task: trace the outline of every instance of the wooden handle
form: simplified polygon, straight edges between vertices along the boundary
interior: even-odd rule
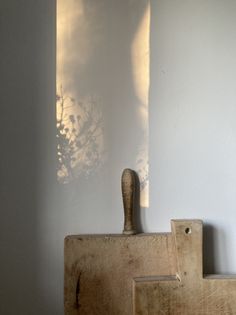
[[[122,192],[124,211],[124,225],[123,234],[130,235],[136,234],[136,232],[134,224],[134,220],[133,215],[134,217],[135,189],[135,174],[133,170],[129,169],[124,169],[123,173],[122,174],[121,184],[122,188]]]

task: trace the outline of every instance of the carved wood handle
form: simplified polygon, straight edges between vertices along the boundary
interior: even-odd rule
[[[134,220],[133,215],[134,217],[135,189],[135,174],[133,170],[129,169],[124,169],[121,180],[122,192],[124,211],[124,225],[123,234],[130,235],[136,234],[136,232],[134,224]]]

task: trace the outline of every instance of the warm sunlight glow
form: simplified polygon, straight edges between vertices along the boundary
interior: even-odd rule
[[[136,94],[143,105],[144,108],[141,109],[141,113],[145,122],[145,126],[148,119],[148,107],[149,85],[149,71],[150,53],[149,40],[150,32],[149,34],[150,28],[150,4],[148,4],[145,12],[139,25],[132,43],[131,56],[132,63],[133,67],[133,77]]]
[[[68,183],[80,178],[87,178],[97,172],[108,173],[109,179],[114,185],[114,192],[120,193],[120,177],[123,169],[128,167],[133,169],[138,173],[140,181],[140,204],[142,208],[147,208],[149,204],[148,143],[149,63],[150,8],[149,0],[112,1],[108,0],[57,0],[57,128],[58,180],[62,183]]]
[[[58,180],[62,183],[67,183],[72,181],[80,175],[88,176],[92,172],[98,169],[102,162],[102,157],[104,149],[102,119],[102,115],[99,97],[91,94],[81,96],[79,93],[80,88],[73,79],[73,72],[78,70],[87,63],[90,56],[88,46],[89,39],[88,28],[84,14],[83,0],[58,0],[57,5],[57,139],[58,171],[57,169]]]
[[[141,193],[140,198],[142,207],[149,207],[149,184],[148,175],[149,171],[148,164],[148,135],[149,123],[148,119],[149,91],[149,73],[150,51],[150,45],[149,41],[150,31],[150,3],[148,3],[146,10],[143,15],[132,43],[131,53],[131,57],[133,70],[133,76],[134,84],[136,95],[140,101],[139,106],[139,113],[140,117],[141,127],[143,131],[143,138],[141,142],[140,151],[139,155],[137,159],[137,166],[140,178],[141,178]]]
[[[86,58],[87,54],[83,53],[78,54],[78,52],[68,49],[71,45],[73,41],[73,35],[79,21],[83,20],[83,1],[81,0],[73,1],[75,0],[58,0],[57,3],[57,84],[59,85],[57,88],[63,83],[64,88],[68,88],[71,84],[72,86],[74,82],[70,82],[71,78],[67,70],[68,63],[73,63],[73,59],[78,58],[82,64],[86,62]],[[85,49],[85,45],[82,46],[84,47],[79,49]]]

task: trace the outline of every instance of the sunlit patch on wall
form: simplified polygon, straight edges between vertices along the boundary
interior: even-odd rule
[[[69,95],[64,94],[62,86],[57,95],[57,143],[58,165],[58,180],[62,183],[67,183],[73,180],[82,173],[86,176],[98,169],[101,165],[104,148],[103,138],[102,115],[99,109],[99,105],[98,98],[92,97],[87,98],[78,101]]]
[[[58,165],[58,180],[62,183],[68,183],[79,177],[84,178],[101,171],[100,174],[108,176],[112,185],[106,184],[105,190],[118,195],[121,171],[126,167],[130,167],[138,173],[140,181],[140,204],[144,209],[149,206],[148,146],[149,128],[148,116],[149,90],[149,70],[150,0],[57,0],[57,143]],[[115,176],[111,175],[115,167]]]
[[[142,150],[141,148],[138,156],[136,160],[136,166],[139,177],[140,185],[140,204],[141,208],[148,208],[149,206],[149,164],[147,151],[147,147],[145,145]]]
[[[149,126],[149,113],[148,109],[149,103],[150,67],[150,3],[148,0],[145,11],[144,11],[131,45],[131,52],[132,68],[133,80],[136,96],[139,101],[138,113],[140,120],[140,127],[142,131],[142,139],[140,139],[140,146],[138,155],[136,161],[136,165],[137,171],[139,175],[141,187],[140,192],[140,199],[141,207],[149,208],[149,169],[148,160]]]
[[[89,49],[89,27],[84,12],[84,4],[83,0],[57,0],[57,97],[56,101],[57,121],[57,158],[58,162],[57,173],[59,183],[68,183],[76,179],[81,175],[87,177],[99,170],[104,161],[104,144],[103,129],[102,102],[98,95],[93,95],[92,92],[81,92],[80,85],[81,81],[75,79],[75,74],[80,75],[81,70],[89,61],[91,53],[91,49]]]

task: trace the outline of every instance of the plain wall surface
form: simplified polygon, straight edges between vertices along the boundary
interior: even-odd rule
[[[54,174],[56,173],[55,137],[55,49],[56,27],[55,1],[33,0],[1,0],[0,5],[0,98],[0,131],[1,154],[0,165],[0,192],[1,208],[0,231],[0,314],[5,315],[20,314],[24,315],[63,314],[62,286],[63,280],[63,238],[60,224],[61,210],[57,204],[56,193],[57,188]]]
[[[0,123],[1,132],[0,185],[1,210],[0,231],[0,314],[7,315],[56,315],[63,314],[63,240],[65,235],[76,233],[101,233],[120,232],[122,228],[122,204],[118,179],[122,168],[129,158],[129,142],[124,144],[125,150],[119,158],[119,146],[112,146],[113,139],[120,139],[119,131],[125,128],[122,111],[126,111],[124,103],[128,98],[124,80],[126,72],[125,53],[129,50],[121,45],[131,44],[121,36],[125,29],[121,30],[122,20],[125,10],[110,6],[110,20],[114,22],[114,31],[120,37],[113,37],[112,49],[123,50],[120,67],[118,51],[110,60],[119,71],[113,86],[109,83],[116,100],[111,112],[106,112],[108,122],[104,131],[110,142],[107,160],[101,171],[90,177],[82,176],[75,182],[62,186],[57,180],[56,115],[55,99],[56,81],[56,4],[54,0],[0,0],[0,78],[1,82],[0,103],[1,108]],[[149,124],[150,198],[150,206],[142,212],[143,228],[147,231],[168,231],[170,218],[201,218],[209,225],[207,229],[208,255],[207,270],[221,272],[236,272],[235,241],[236,237],[234,229],[236,198],[236,129],[235,125],[236,105],[236,65],[235,61],[236,45],[235,31],[236,23],[236,1],[186,1],[152,0],[151,6],[150,50],[151,54],[150,67]],[[122,104],[119,111],[118,93],[122,94]],[[128,127],[133,128],[131,118]]]
[[[236,115],[236,64],[235,60],[236,46],[236,1],[170,1],[152,1],[151,52],[151,79],[149,115],[150,123],[150,208],[146,218],[148,230],[169,231],[169,219],[174,218],[199,218],[209,225],[208,237],[214,240],[214,244],[208,244],[207,253],[208,259],[214,260],[214,266],[207,266],[207,272],[236,272],[236,258],[235,249],[236,233],[235,229],[236,189],[236,131],[235,123]]]

